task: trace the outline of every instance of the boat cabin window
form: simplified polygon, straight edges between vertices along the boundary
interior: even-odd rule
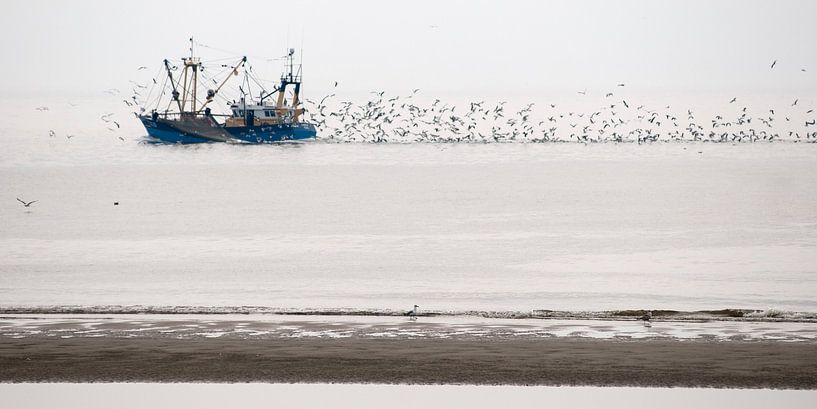
[[[275,116],[275,112],[272,110],[265,110],[264,112],[266,117],[273,117]]]

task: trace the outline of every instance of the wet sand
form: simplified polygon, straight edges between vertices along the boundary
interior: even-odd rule
[[[226,338],[97,337],[60,339],[55,337],[31,336],[22,338],[0,338],[0,382],[259,382],[461,384],[647,386],[668,386],[736,388],[784,388],[817,389],[817,344],[767,341],[645,340],[608,340],[566,337],[545,338],[431,339],[299,338],[240,339]]]

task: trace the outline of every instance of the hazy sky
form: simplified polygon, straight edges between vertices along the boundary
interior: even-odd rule
[[[720,1],[477,1],[239,1],[29,1],[5,0],[0,15],[0,51],[3,61],[0,89],[4,95],[65,93],[92,94],[124,84],[139,75],[135,67],[148,65],[152,74],[164,57],[179,58],[187,52],[187,39],[192,35],[203,44],[248,56],[272,78],[279,76],[279,65],[263,61],[283,54],[288,45],[304,50],[305,88],[319,94],[330,89],[336,79],[345,93],[358,94],[377,89],[401,92],[420,87],[428,94],[478,96],[535,95],[557,89],[603,88],[622,82],[637,89],[763,92],[817,92],[817,1],[724,0]],[[200,49],[204,57],[225,57],[211,49]],[[773,60],[778,61],[774,70],[768,69]]]

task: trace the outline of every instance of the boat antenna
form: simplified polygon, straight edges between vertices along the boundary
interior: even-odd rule
[[[302,70],[303,64],[303,58],[304,38],[305,26],[302,25],[302,31],[301,40],[299,60],[299,69],[298,73],[301,78],[303,74]]]
[[[294,81],[293,72],[295,71],[293,70],[294,64],[294,59],[295,49],[293,48],[289,48],[288,52],[289,68],[289,81]]]
[[[296,94],[293,103],[293,108],[297,110],[297,104],[300,103],[300,88],[303,77],[303,71],[302,73],[303,63],[303,51],[305,26],[302,24],[302,30],[299,60],[299,68],[296,76],[298,83],[295,88]],[[295,120],[297,121],[299,115],[295,114]]]

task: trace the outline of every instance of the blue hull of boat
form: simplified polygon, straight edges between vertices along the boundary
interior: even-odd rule
[[[298,123],[296,124],[283,124],[246,127],[221,127],[232,139],[226,142],[253,143],[269,143],[311,139],[316,138],[316,129],[314,125],[307,123]],[[146,116],[139,116],[153,142],[161,143],[180,144],[210,143],[217,141],[190,133],[186,133]]]

